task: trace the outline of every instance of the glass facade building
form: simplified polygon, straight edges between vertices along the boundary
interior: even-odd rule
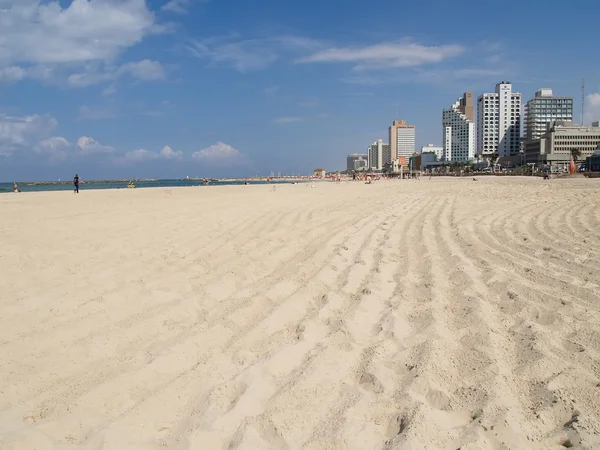
[[[527,140],[540,139],[546,132],[549,123],[559,121],[573,122],[573,97],[554,97],[551,89],[544,88],[537,91],[534,98],[528,101],[525,110],[525,136]]]

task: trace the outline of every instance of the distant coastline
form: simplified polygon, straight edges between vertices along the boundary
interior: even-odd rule
[[[85,180],[81,181],[81,184],[125,183],[136,182],[158,182],[181,181],[188,181],[195,182],[207,180],[210,182],[228,182],[251,181],[270,181],[275,182],[279,181],[302,180],[308,180],[313,178],[309,176],[288,176],[274,177],[259,176],[255,177],[235,178],[224,178],[192,177],[176,179],[141,178],[116,179],[108,180]],[[62,181],[19,181],[18,184],[23,185],[72,185],[74,181],[70,180]],[[8,183],[0,183],[1,184],[9,184]]]
[[[143,188],[160,187],[164,188],[173,187],[195,187],[206,186],[205,180],[208,180],[208,186],[238,185],[249,184],[260,184],[275,183],[282,184],[306,182],[313,179],[309,176],[293,176],[271,177],[262,176],[258,177],[238,178],[195,178],[173,179],[138,179],[134,178],[130,179],[110,180],[85,180],[81,182],[81,190],[114,189],[118,189],[127,188],[128,184],[133,182],[136,188]],[[23,181],[17,182],[21,192],[64,191],[72,190],[73,182],[69,180],[67,181]],[[13,193],[13,182],[0,183],[0,193]]]

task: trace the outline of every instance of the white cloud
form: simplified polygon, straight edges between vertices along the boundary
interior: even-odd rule
[[[596,93],[590,94],[585,97],[585,102],[584,119],[585,123],[590,123],[593,121],[600,121],[600,92]]]
[[[298,36],[278,36],[266,38],[241,39],[236,35],[192,41],[187,49],[196,57],[208,60],[211,66],[229,66],[242,73],[264,69],[284,57],[290,58],[297,63],[352,63],[354,71],[381,70],[399,68],[413,68],[429,64],[437,64],[459,56],[465,52],[465,48],[460,45],[452,44],[429,46],[405,40],[398,42],[385,42],[373,45],[337,47],[309,38]]]
[[[73,145],[63,137],[50,137],[38,143],[37,148],[41,150],[49,150],[53,151],[54,150],[65,149]]]
[[[116,162],[122,164],[129,164],[150,161],[159,159],[174,160],[181,158],[183,154],[179,151],[174,151],[170,146],[166,146],[159,152],[155,152],[144,149],[133,150],[126,153],[121,158],[117,158]]]
[[[158,158],[158,154],[144,149],[139,149],[131,151],[125,153],[123,158],[124,162],[139,162],[146,161]]]
[[[170,146],[165,146],[159,153],[162,158],[169,159],[177,159],[182,157],[182,152],[180,151],[173,151]]]
[[[90,137],[82,136],[77,140],[77,146],[82,154],[103,153],[112,153],[116,150],[114,147],[103,145],[94,139]]]
[[[67,160],[68,155],[73,149],[73,144],[62,137],[51,137],[41,141],[33,148],[35,153],[49,156],[49,160],[52,162]]]
[[[58,123],[55,118],[49,115],[35,115],[20,117],[14,117],[6,115],[0,113],[0,156],[9,156],[17,150],[32,145],[39,140],[47,136],[56,127]]]
[[[370,46],[329,48],[315,53],[307,57],[299,59],[298,63],[325,63],[344,62],[355,63],[354,70],[372,70],[399,67],[414,67],[426,64],[438,63],[450,58],[458,56],[464,52],[464,47],[457,45],[427,46],[410,42],[403,43],[382,43]]]
[[[12,66],[10,67],[0,68],[0,84],[6,83],[7,84],[12,82],[19,81],[24,78],[26,74],[25,70],[18,66]]]
[[[69,158],[80,157],[103,154],[110,154],[116,151],[113,147],[100,144],[97,140],[89,137],[80,137],[76,143],[69,142],[65,137],[55,136],[43,140],[37,143],[32,149],[36,154],[48,156],[50,162],[62,161]]]
[[[138,62],[131,62],[123,65],[117,70],[118,75],[128,74],[137,79],[145,81],[151,81],[164,80],[166,77],[164,66],[159,62],[146,59]]]
[[[240,151],[229,145],[219,141],[219,142],[192,154],[192,157],[197,161],[211,165],[238,165],[247,163],[247,157],[242,153]]]
[[[154,14],[148,8],[145,0],[73,0],[63,7],[58,0],[20,0],[12,2],[12,8],[0,14],[0,80],[17,81],[25,76],[45,79],[64,74],[75,67],[92,65],[93,70],[89,67],[82,73],[75,73],[69,81],[71,85],[81,86],[118,78],[126,74],[138,79],[147,80],[162,79],[164,73],[158,63],[146,60],[114,67],[114,60],[127,49],[139,43],[149,34],[165,31],[165,27],[156,24]],[[103,65],[107,65],[109,69],[99,70]]]
[[[131,62],[121,65],[120,67],[106,66],[101,67],[97,64],[90,64],[86,66],[82,72],[71,74],[67,79],[68,84],[73,87],[84,87],[103,82],[110,81],[115,81],[125,76],[130,76],[131,78],[143,81],[160,81],[166,79],[166,72],[161,62],[146,60]],[[117,90],[114,82],[107,90],[105,95],[109,95]]]
[[[109,61],[127,48],[139,42],[153,30],[154,15],[147,7],[145,0],[73,0],[68,7],[63,8],[58,1],[47,2],[39,0],[21,0],[13,2],[11,10],[1,15],[1,23],[3,42],[0,60],[5,63],[58,64],[102,60]]]
[[[171,0],[164,4],[161,8],[162,11],[166,11],[178,14],[185,14],[188,12],[188,8],[190,4],[190,0]]]
[[[236,40],[237,35],[226,37],[216,37],[208,39],[192,41],[187,49],[196,57],[209,60],[212,66],[225,65],[230,66],[242,73],[264,69],[279,59],[281,55],[296,54],[303,51],[313,51],[322,45],[318,42],[308,38],[293,36],[281,36],[269,38],[263,38]]]
[[[303,117],[291,116],[286,116],[282,117],[274,118],[273,122],[279,124],[295,123],[298,122],[303,121]]]

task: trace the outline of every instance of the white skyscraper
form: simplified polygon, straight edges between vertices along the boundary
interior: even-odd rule
[[[464,94],[462,98],[458,99],[451,107],[443,110],[442,118],[443,126],[443,160],[450,162],[466,162],[474,159],[475,147],[475,131],[473,97],[472,93],[469,92]]]
[[[391,149],[389,144],[384,144],[382,140],[380,139],[371,144],[368,148],[368,168],[376,170],[382,170],[386,164],[390,164],[392,160],[391,155]]]
[[[482,156],[489,156],[496,153],[500,156],[509,156],[519,154],[521,130],[520,126],[521,118],[521,93],[512,92],[512,86],[510,82],[502,81],[496,85],[496,93],[485,93],[479,96],[477,108],[478,115],[477,120],[477,155]]]

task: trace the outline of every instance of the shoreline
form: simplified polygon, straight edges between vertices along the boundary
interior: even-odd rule
[[[133,182],[136,189],[159,188],[192,187],[237,186],[246,184],[251,185],[262,185],[301,184],[309,182],[321,182],[330,180],[281,178],[272,180],[253,178],[255,179],[212,179],[206,186],[201,179],[157,180],[134,180],[90,181],[80,184],[80,191],[105,190],[115,190],[126,189],[128,184]],[[73,182],[17,182],[21,193],[48,192],[60,192],[73,190]],[[12,183],[0,183],[0,194],[9,193],[14,193],[12,187]]]

